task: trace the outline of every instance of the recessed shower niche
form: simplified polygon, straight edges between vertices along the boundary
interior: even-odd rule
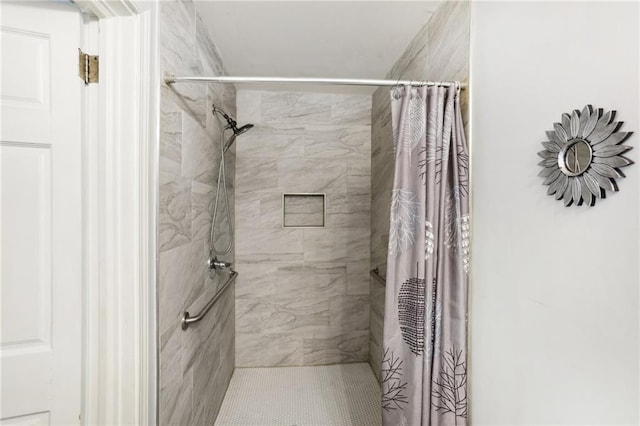
[[[326,207],[325,194],[303,193],[284,193],[282,205],[283,213],[283,227],[291,227],[304,228],[311,227],[316,228],[325,226],[325,215]]]

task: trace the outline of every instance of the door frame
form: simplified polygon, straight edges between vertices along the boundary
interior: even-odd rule
[[[84,286],[83,305],[83,381],[82,424],[130,424],[151,425],[157,423],[157,369],[156,228],[157,206],[160,78],[158,59],[158,4],[154,1],[132,0],[80,0],[75,2],[85,13],[85,32],[82,43],[86,53],[100,53],[99,83],[86,86],[83,95],[83,277]]]

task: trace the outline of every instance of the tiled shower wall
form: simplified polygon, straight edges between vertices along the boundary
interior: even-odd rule
[[[466,82],[469,74],[469,60],[470,3],[461,1],[455,2],[443,2],[415,37],[389,72],[385,78],[442,81],[456,80]],[[388,88],[380,88],[374,93],[372,101],[372,166],[371,249],[371,269],[378,267],[382,276],[386,275],[386,270],[391,193],[393,183],[394,161],[392,143],[390,92]],[[371,318],[370,365],[380,381],[380,367],[382,360],[382,340],[384,316],[384,287],[379,281],[371,278]],[[461,98],[463,117],[466,125],[468,114],[468,91],[461,91]]]
[[[235,114],[235,88],[230,85],[199,85],[180,84],[173,88],[161,87],[161,106],[159,176],[158,264],[159,331],[160,335],[159,425],[210,425],[214,422],[234,368],[234,291],[232,285],[202,321],[183,331],[180,326],[180,319],[184,309],[195,314],[208,300],[224,278],[208,275],[205,262],[209,251],[208,242],[219,155],[219,125],[209,112],[212,102],[231,114]],[[160,53],[163,72],[187,75],[218,75],[224,73],[222,62],[191,1],[164,1],[159,3],[160,15]],[[227,181],[233,210],[234,154],[233,149],[227,153]],[[222,246],[231,236],[223,232],[217,245]],[[227,223],[217,223],[218,230],[226,230]],[[233,251],[224,260],[233,261]]]
[[[364,361],[368,360],[369,318],[370,174],[371,96],[291,92],[241,91],[237,95],[239,124],[252,123],[257,126],[237,139],[236,209],[236,266],[240,274],[236,284],[236,363],[238,367],[314,365]],[[326,193],[326,228],[283,228],[282,193]]]

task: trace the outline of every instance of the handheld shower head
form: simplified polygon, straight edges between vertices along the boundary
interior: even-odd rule
[[[246,132],[255,126],[252,124],[247,124],[238,128],[235,120],[223,111],[217,108],[214,104],[212,107],[212,113],[216,114],[217,113],[221,115],[227,122],[227,126],[225,126],[225,129],[229,129],[233,131],[233,135],[231,135],[224,145],[224,151],[226,152],[232,145],[235,141],[236,137]]]
[[[239,128],[234,129],[234,132],[236,136],[240,135],[246,132],[255,126],[252,124],[247,124]]]
[[[232,146],[236,139],[236,137],[246,132],[255,126],[252,124],[248,124],[243,126],[242,127],[233,129],[233,133],[226,142],[224,146],[224,152],[225,152]]]

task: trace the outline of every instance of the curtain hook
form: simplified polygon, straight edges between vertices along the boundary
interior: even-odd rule
[[[456,93],[456,97],[460,97],[459,96],[461,89],[461,85],[460,81],[455,81]]]
[[[400,95],[398,87],[394,87],[393,92],[393,98],[396,100],[400,99],[401,96]]]
[[[397,100],[401,98],[400,92],[399,87],[400,89],[400,79],[397,79],[396,84],[393,89],[393,98]]]

